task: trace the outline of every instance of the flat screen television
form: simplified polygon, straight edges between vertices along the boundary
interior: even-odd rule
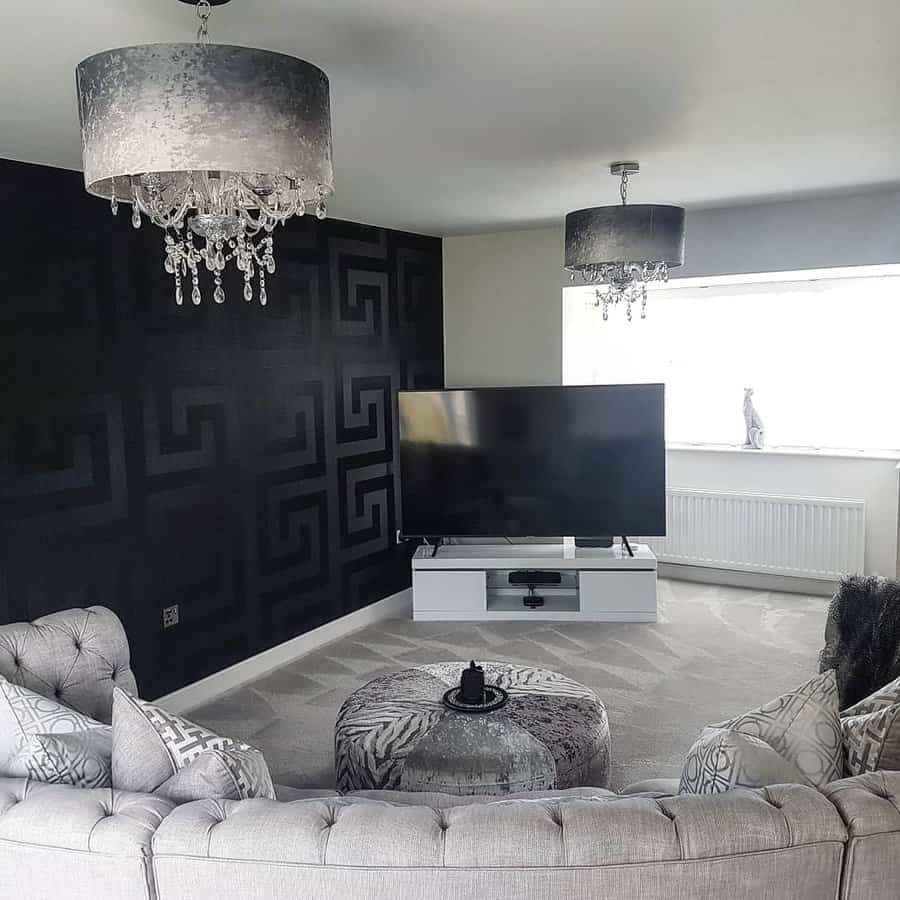
[[[401,506],[402,533],[408,537],[479,537],[665,535],[665,506],[664,386],[660,384],[487,388],[434,391],[404,391],[399,393]]]

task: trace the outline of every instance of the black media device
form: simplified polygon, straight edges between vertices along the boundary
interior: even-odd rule
[[[586,537],[576,537],[575,543],[577,547],[594,548],[612,548],[614,541],[612,536],[594,538]]]
[[[553,537],[575,535],[580,545],[618,535],[663,536],[666,530],[664,412],[664,386],[660,384],[487,388],[437,391],[400,391],[399,396],[402,536],[408,537]]]
[[[562,576],[560,572],[556,571],[532,570],[520,570],[510,572],[508,576],[508,582],[513,585],[559,585],[562,581]]]

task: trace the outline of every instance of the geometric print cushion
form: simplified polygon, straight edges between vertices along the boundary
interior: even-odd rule
[[[736,787],[754,788],[773,784],[804,783],[806,779],[796,766],[759,738],[726,729],[706,728],[687,754],[678,791],[683,794],[709,794],[722,793]]]
[[[843,717],[841,721],[846,758],[846,773],[851,776],[878,770],[900,770],[900,703],[870,712]]]
[[[768,745],[796,767],[803,774],[805,782],[816,787],[821,787],[843,776],[843,747],[840,723],[838,690],[834,670],[829,670],[796,689],[788,692],[757,708],[710,727],[729,730],[754,737]]]
[[[687,793],[711,793],[728,789],[722,785],[758,787],[767,784],[792,782],[821,787],[841,777],[843,772],[843,744],[838,707],[838,694],[835,672],[829,671],[755,709],[705,729],[689,753],[682,774],[682,788]]]
[[[852,706],[840,711],[841,718],[856,716],[879,711],[890,707],[900,702],[900,678],[897,678]]]
[[[28,748],[19,757],[33,780],[56,784],[68,784],[85,788],[106,788],[112,786],[111,773],[112,730],[109,726],[102,725],[85,732],[66,734],[42,734],[31,736]]]
[[[111,728],[42,695],[0,678],[0,774],[13,777],[31,778],[37,781],[86,787],[109,787],[111,783]]]
[[[274,798],[274,788],[268,768],[260,752],[247,744],[220,736],[203,727],[116,688],[113,693],[113,714],[112,781],[115,788],[166,795],[180,803],[195,799],[246,799],[256,797]]]

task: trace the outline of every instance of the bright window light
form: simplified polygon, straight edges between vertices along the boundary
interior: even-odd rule
[[[743,399],[745,386],[754,388],[754,402],[764,424],[767,447],[900,451],[900,275],[893,267],[856,276],[843,271],[764,276],[691,281],[683,287],[676,282],[651,290],[646,320],[626,321],[623,309],[611,308],[608,322],[592,305],[592,287],[564,287],[563,371],[565,384],[665,382],[666,386],[666,436],[669,443],[742,445],[744,438]]]

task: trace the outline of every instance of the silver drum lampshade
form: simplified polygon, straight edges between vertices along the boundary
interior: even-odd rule
[[[308,62],[280,53],[229,45],[178,43],[141,45],[102,52],[81,61],[76,72],[82,133],[85,185],[90,193],[107,198],[129,198],[129,178],[146,173],[220,172],[296,178],[298,193],[311,201],[332,194],[333,182],[329,80],[323,71]]]
[[[670,268],[682,265],[684,261],[685,212],[682,207],[653,204],[624,204],[583,209],[568,213],[565,222],[565,268],[574,270],[607,264],[651,261],[665,263]]]

